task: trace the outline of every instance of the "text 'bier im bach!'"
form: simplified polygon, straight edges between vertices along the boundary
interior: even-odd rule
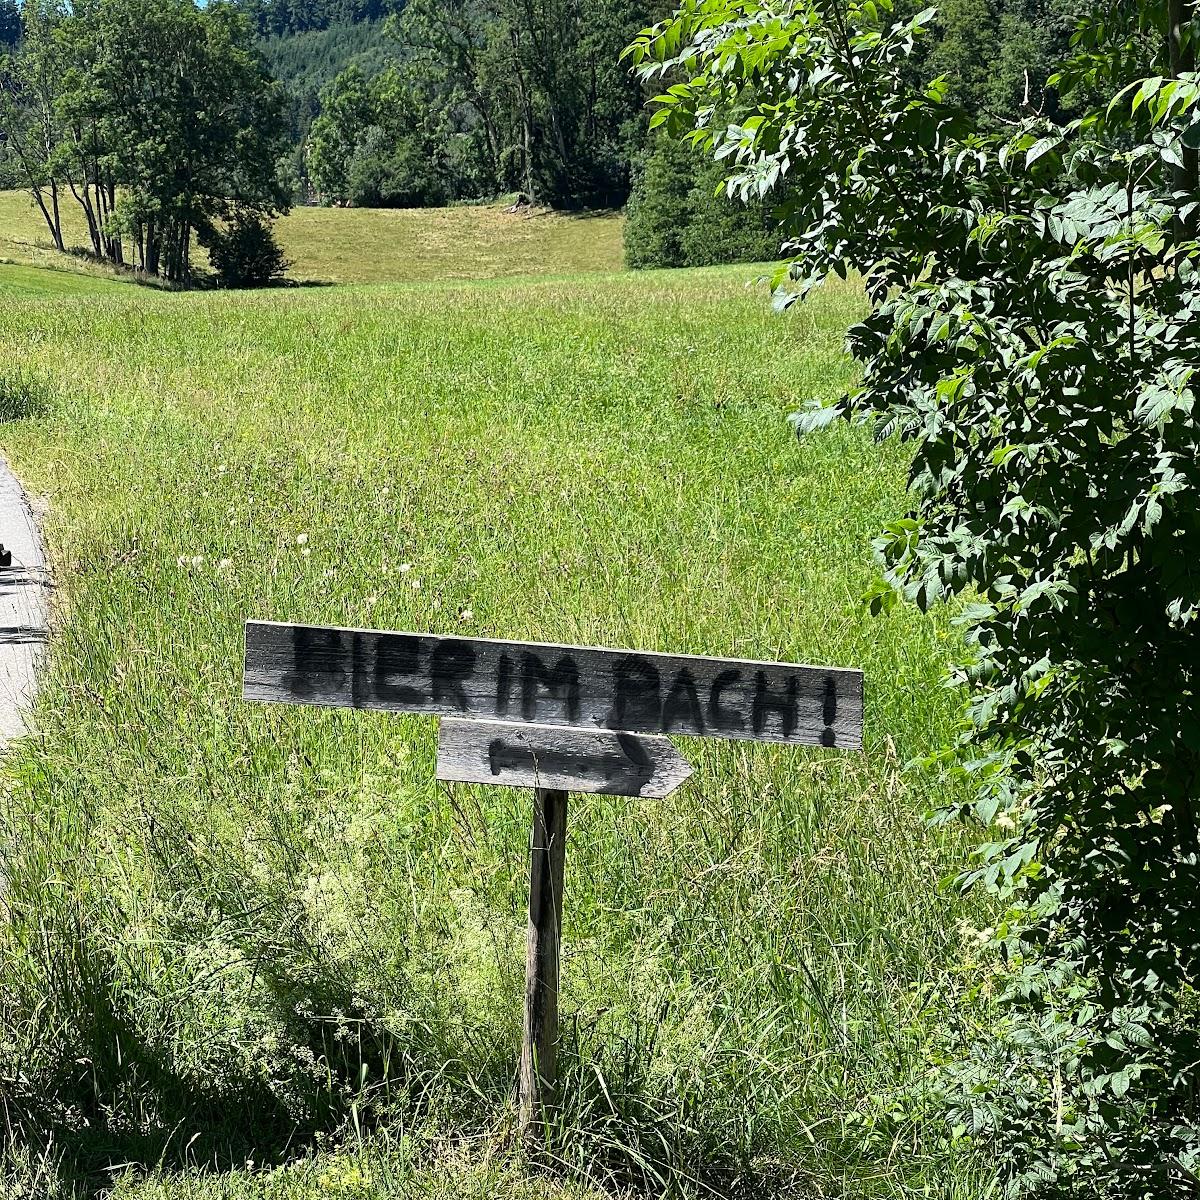
[[[369,708],[511,722],[517,721],[651,733],[772,741],[851,749],[862,746],[862,674],[857,670],[429,635],[247,622],[245,695],[258,700]]]

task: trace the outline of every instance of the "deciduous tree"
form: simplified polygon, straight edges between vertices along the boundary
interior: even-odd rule
[[[785,215],[793,259],[778,281],[784,307],[834,273],[862,272],[870,312],[848,335],[864,383],[832,408],[814,404],[795,419],[804,435],[845,416],[910,444],[912,509],[885,527],[877,544],[884,576],[868,601],[881,611],[901,596],[924,607],[958,596],[969,651],[953,674],[966,696],[962,743],[929,759],[970,784],[974,799],[952,812],[988,831],[961,883],[992,888],[1009,906],[993,937],[994,969],[976,993],[981,1030],[967,1032],[948,1100],[958,1136],[983,1142],[1015,1195],[1157,1199],[1196,1194],[1200,1173],[1200,1118],[1195,1081],[1200,1052],[1200,719],[1200,505],[1200,403],[1200,248],[1190,234],[1199,202],[1192,151],[1200,144],[1200,82],[1189,56],[1198,31],[1189,3],[1112,0],[1089,11],[1076,36],[1075,57],[1054,82],[1075,103],[1094,96],[1101,102],[1064,127],[1039,115],[993,131],[950,100],[945,79],[914,89],[910,64],[934,11],[898,20],[888,0],[688,0],[674,18],[642,35],[632,51],[646,78],[669,81],[654,119],[729,161],[732,184],[745,196],[767,196],[788,181]],[[745,112],[733,125],[714,114]]]
[[[57,207],[61,193],[70,192],[84,214],[94,255],[116,262],[125,261],[127,241],[140,268],[178,282],[190,277],[193,234],[241,209],[267,214],[283,210],[289,201],[276,164],[285,149],[281,91],[268,77],[259,54],[252,46],[248,20],[227,4],[215,3],[201,10],[190,0],[97,0],[68,9],[46,0],[23,6],[25,36],[7,77],[8,128],[19,141],[23,173],[60,245],[62,241]]]

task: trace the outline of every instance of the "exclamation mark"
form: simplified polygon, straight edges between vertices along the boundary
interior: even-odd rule
[[[823,702],[822,717],[825,727],[821,736],[821,746],[830,747],[836,747],[836,734],[833,727],[837,714],[837,698],[835,677],[827,676],[825,682]]]

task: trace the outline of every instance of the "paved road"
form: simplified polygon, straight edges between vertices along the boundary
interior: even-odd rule
[[[5,463],[0,458],[0,543],[14,555],[11,568],[0,568],[0,743],[28,732],[27,716],[36,688],[36,665],[46,643],[50,583],[38,530],[25,493]]]

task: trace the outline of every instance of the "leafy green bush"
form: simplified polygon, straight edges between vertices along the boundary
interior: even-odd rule
[[[283,280],[289,264],[275,238],[271,223],[262,214],[248,210],[238,209],[231,214],[223,228],[211,224],[200,234],[200,241],[207,251],[220,286],[227,288],[251,288],[268,286]]]
[[[1200,619],[1200,407],[1195,384],[1200,327],[1197,149],[1200,145],[1200,24],[1189,5],[1112,0],[1092,8],[1075,33],[1075,58],[1050,80],[1069,104],[1099,102],[1065,127],[1038,115],[997,129],[949,101],[946,79],[914,88],[909,63],[936,10],[898,21],[891,0],[807,0],[784,10],[737,0],[688,1],[671,21],[641,36],[633,51],[647,78],[674,80],[652,121],[715,151],[742,195],[760,195],[790,181],[785,222],[794,259],[779,275],[778,302],[785,307],[831,276],[861,271],[871,309],[847,336],[864,383],[834,406],[814,402],[793,419],[804,435],[846,416],[911,444],[911,511],[886,525],[876,545],[885,572],[867,599],[880,612],[902,597],[924,608],[958,596],[970,651],[952,675],[966,695],[961,741],[928,761],[972,789],[972,799],[944,811],[988,831],[960,885],[984,888],[1008,904],[1004,918],[984,934],[992,968],[977,984],[980,1028],[962,1031],[963,1057],[946,1082],[955,1136],[986,1148],[1015,1196],[1132,1200],[1195,1196],[1200,1178],[1200,888],[1200,738],[1197,624]],[[735,126],[715,114],[746,113]]]
[[[389,207],[394,208],[433,207],[445,204],[448,197],[433,161],[417,138],[405,137],[392,141],[379,126],[371,126],[351,156],[347,170],[347,191],[350,204],[355,207]]]
[[[655,138],[635,180],[627,211],[624,238],[627,264],[634,268],[678,267],[775,260],[780,254],[780,236],[773,232],[774,223],[768,205],[728,199],[722,192],[724,174],[719,164],[707,161],[685,146],[665,138]]]

